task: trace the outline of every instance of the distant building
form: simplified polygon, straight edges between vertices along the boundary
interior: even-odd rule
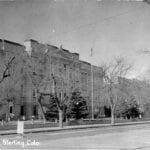
[[[63,97],[76,88],[80,90],[83,96],[86,97],[88,106],[90,112],[91,114],[91,107],[92,99],[91,95],[92,91],[92,84],[93,86],[93,97],[94,113],[98,113],[101,108],[100,95],[100,89],[103,84],[102,71],[100,67],[95,66],[91,67],[91,64],[83,61],[79,59],[79,53],[73,53],[65,49],[60,46],[59,48],[55,46],[47,44],[43,44],[31,39],[25,41],[23,45],[13,42],[6,40],[0,40],[0,58],[2,58],[0,61],[3,61],[3,58],[15,56],[15,66],[14,73],[17,69],[17,73],[16,75],[6,79],[4,83],[1,86],[4,87],[0,89],[10,89],[7,91],[5,90],[4,92],[6,96],[1,97],[1,101],[4,98],[8,100],[1,102],[2,108],[0,112],[0,115],[7,114],[8,117],[12,114],[18,117],[21,116],[25,116],[28,120],[32,115],[36,116],[40,116],[40,112],[39,107],[35,100],[35,86],[39,86],[41,91],[46,93],[53,91],[52,82],[49,75],[53,74],[57,80],[57,93],[59,97],[61,92],[63,82]],[[43,79],[41,83],[36,79],[32,79],[33,75],[37,76],[35,75],[37,74]],[[42,102],[45,111],[48,104],[48,100],[44,99]],[[15,88],[14,93],[10,92],[13,88]],[[92,78],[91,73],[93,73],[93,81]],[[15,99],[11,100],[13,95]]]
[[[132,96],[132,98],[134,98],[139,106],[140,111],[143,113],[143,116],[148,117],[150,117],[150,85],[148,81],[142,81],[135,79],[119,78],[119,83],[124,91],[129,95],[127,96]]]

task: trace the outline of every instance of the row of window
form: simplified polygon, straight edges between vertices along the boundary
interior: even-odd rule
[[[21,106],[20,109],[20,116],[25,116],[26,112],[25,111],[25,106]],[[32,110],[33,112],[33,116],[37,116],[38,114],[37,106],[35,105],[34,105]],[[9,114],[13,114],[13,106],[9,106]]]

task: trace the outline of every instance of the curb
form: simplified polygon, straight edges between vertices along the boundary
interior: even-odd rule
[[[71,126],[67,126],[63,128],[55,127],[54,128],[52,127],[41,128],[29,129],[24,129],[24,134],[33,133],[48,132],[64,131],[69,130],[87,129],[90,128],[97,128],[112,127],[123,126],[134,125],[149,124],[150,124],[150,121],[145,121],[143,122],[133,122],[121,123],[117,123],[113,125],[109,124],[102,124],[86,125]],[[17,134],[17,130],[9,130],[5,131],[0,131],[0,135],[8,135]]]

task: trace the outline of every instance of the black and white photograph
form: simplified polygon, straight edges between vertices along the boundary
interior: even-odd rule
[[[150,150],[150,0],[0,0],[0,150],[22,149],[33,150],[31,149],[44,150]]]

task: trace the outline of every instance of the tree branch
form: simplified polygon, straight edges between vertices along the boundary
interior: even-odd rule
[[[12,75],[8,72],[15,58],[16,57],[12,57],[5,66],[6,66],[5,70],[4,70],[1,80],[0,78],[0,82],[1,84],[4,80],[6,78],[11,76]]]

